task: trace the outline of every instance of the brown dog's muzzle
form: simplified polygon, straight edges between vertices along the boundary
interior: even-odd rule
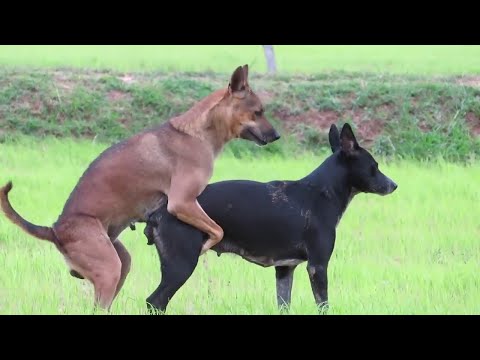
[[[241,138],[255,142],[258,146],[263,146],[278,140],[280,136],[277,131],[273,128],[266,132],[261,132],[258,128],[254,127],[247,127],[243,129],[240,135]]]
[[[272,127],[272,129],[264,134],[264,138],[265,138],[267,143],[271,143],[281,138],[280,134],[276,131],[276,129]]]
[[[256,126],[248,126],[243,129],[240,135],[241,138],[255,142],[257,145],[262,146],[266,145],[280,139],[280,134],[276,130],[267,120],[263,119],[263,121],[258,122]]]

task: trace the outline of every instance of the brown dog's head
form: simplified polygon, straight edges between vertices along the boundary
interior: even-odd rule
[[[253,92],[248,83],[248,64],[237,68],[233,73],[226,93],[222,101],[223,104],[228,110],[229,115],[227,119],[229,130],[233,138],[240,138],[255,142],[258,145],[262,146],[275,141],[281,137],[278,133],[265,117],[263,104],[257,95]]]

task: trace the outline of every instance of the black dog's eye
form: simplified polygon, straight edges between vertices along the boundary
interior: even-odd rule
[[[372,165],[371,168],[371,176],[375,176],[377,170],[376,166]]]

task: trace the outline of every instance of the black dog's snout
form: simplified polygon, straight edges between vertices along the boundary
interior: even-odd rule
[[[392,192],[396,190],[398,187],[398,185],[394,182],[392,180],[391,184]]]

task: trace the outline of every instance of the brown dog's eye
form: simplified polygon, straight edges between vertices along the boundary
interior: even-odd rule
[[[255,115],[258,117],[262,116],[263,112],[264,111],[255,111]]]

